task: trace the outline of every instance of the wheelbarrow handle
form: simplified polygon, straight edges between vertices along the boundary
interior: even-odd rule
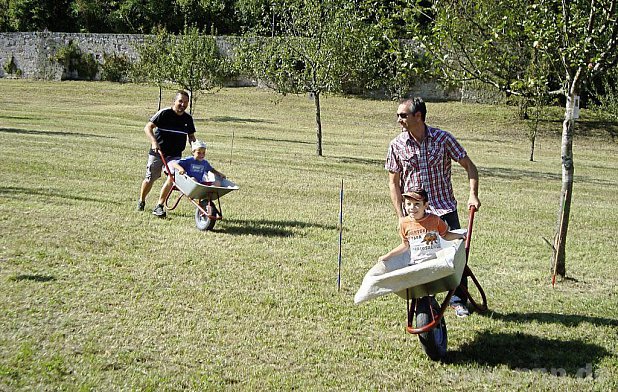
[[[460,286],[463,290],[468,299],[473,305],[477,310],[482,312],[487,310],[487,301],[486,296],[481,286],[476,277],[468,265],[470,246],[472,235],[472,231],[474,219],[475,214],[477,209],[472,205],[469,210],[468,226],[467,231],[465,247],[466,255],[466,265],[464,269],[464,276],[470,277],[475,285],[481,296],[482,302],[480,304],[476,301],[474,299],[469,292],[466,287]]]
[[[157,151],[159,155],[160,156],[168,174],[169,176],[171,173],[171,172],[169,168],[168,163],[164,155],[160,149],[157,149]]]
[[[473,206],[471,206],[469,210],[468,226],[467,229],[465,245],[466,257],[466,262],[467,262],[469,254],[471,240],[472,236],[472,232],[475,213],[477,209]]]

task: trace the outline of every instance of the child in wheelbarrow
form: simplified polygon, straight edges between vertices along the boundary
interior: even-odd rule
[[[449,231],[446,223],[436,215],[426,212],[428,205],[428,196],[425,190],[421,189],[402,194],[404,201],[404,207],[407,214],[400,226],[400,235],[402,240],[401,244],[389,252],[380,257],[379,260],[382,261],[396,255],[402,254],[409,249],[411,257],[409,265],[416,264],[436,257],[436,253],[441,249],[440,242],[438,236],[448,241],[459,239],[465,239],[465,235]]]
[[[169,166],[181,175],[186,174],[197,182],[207,185],[221,186],[221,181],[218,179],[226,179],[225,175],[214,168],[205,158],[207,146],[205,142],[196,140],[191,145],[192,156],[186,157],[179,160],[169,162]],[[165,217],[166,213],[164,209],[164,200],[160,198],[158,204],[152,213],[160,217]],[[166,195],[173,185],[172,176],[168,176],[164,191],[160,194]],[[210,173],[214,174],[215,178],[208,178]]]

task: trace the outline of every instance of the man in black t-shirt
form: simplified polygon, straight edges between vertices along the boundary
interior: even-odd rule
[[[189,142],[195,141],[195,128],[192,116],[185,112],[189,102],[188,92],[183,91],[177,91],[172,107],[160,110],[151,117],[144,130],[151,143],[145,177],[141,186],[137,209],[143,212],[145,205],[145,199],[152,187],[155,180],[161,176],[163,163],[158,151],[162,152],[167,161],[180,159],[188,138]],[[160,201],[153,210],[153,214],[163,218],[166,214],[164,207]],[[161,191],[159,201],[165,198],[165,186]]]

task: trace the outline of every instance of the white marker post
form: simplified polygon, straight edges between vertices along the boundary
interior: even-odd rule
[[[340,200],[339,223],[339,238],[338,261],[338,277],[337,281],[338,291],[340,291],[341,285],[341,275],[342,253],[342,232],[343,210],[343,196],[344,190],[343,179],[341,180],[340,195]]]
[[[234,135],[235,133],[233,129],[232,132],[231,146],[230,155],[230,164],[232,164],[232,157],[233,149],[234,139]]]

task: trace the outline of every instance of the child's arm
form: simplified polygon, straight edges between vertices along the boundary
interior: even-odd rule
[[[401,254],[405,252],[409,247],[407,240],[403,240],[401,244],[386,254],[383,255],[378,258],[378,261],[383,261],[393,256]]]
[[[452,241],[454,240],[461,239],[465,240],[466,236],[465,234],[461,234],[452,232],[451,231],[447,231],[445,235],[441,237],[448,241]]]
[[[173,161],[175,162],[171,162],[170,165],[181,175],[185,174],[186,171],[185,170],[177,161]]]

